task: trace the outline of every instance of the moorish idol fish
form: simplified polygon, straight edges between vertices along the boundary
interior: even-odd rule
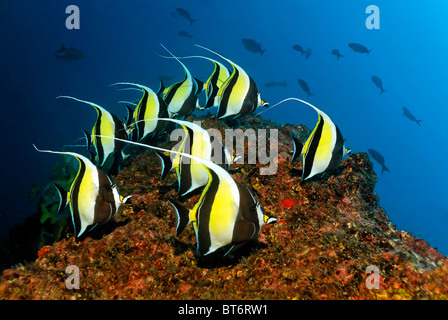
[[[201,195],[199,200],[191,210],[186,208],[179,204],[171,203],[175,210],[177,218],[176,237],[191,223],[195,230],[197,242],[197,252],[199,256],[205,256],[216,252],[217,255],[224,256],[234,252],[244,244],[249,241],[256,238],[264,225],[277,222],[277,218],[264,214],[260,204],[246,187],[234,180],[226,170],[210,161],[187,154],[138,143],[130,142],[134,144],[164,152],[169,152],[190,158],[204,165],[209,175],[208,182]]]
[[[302,180],[306,180],[318,175],[322,176],[326,173],[333,171],[338,168],[343,156],[349,154],[351,151],[345,147],[342,135],[338,127],[333,122],[326,113],[309,103],[300,99],[294,98],[287,98],[272,106],[270,109],[284,102],[291,100],[298,101],[312,107],[318,114],[318,121],[313,131],[303,146],[298,139],[293,138],[294,152],[291,162],[301,155],[303,165],[302,176]]]
[[[113,218],[118,211],[121,205],[125,203],[132,196],[123,197],[119,194],[117,188],[106,174],[85,157],[79,154],[71,152],[60,152],[48,150],[41,150],[34,146],[37,151],[57,154],[74,156],[79,162],[79,170],[67,193],[62,187],[55,185],[59,193],[60,201],[59,212],[63,210],[68,203],[70,208],[73,226],[74,226],[74,233],[76,237],[80,237],[84,232],[92,230],[95,226],[103,224]]]
[[[318,175],[333,171],[337,169],[344,155],[351,153],[349,149],[345,148],[343,137],[338,127],[333,122],[328,115],[316,107],[304,101],[300,101],[312,107],[318,114],[318,121],[314,129],[302,148],[301,152],[303,167],[302,176],[302,180],[306,180]],[[297,151],[300,147],[296,145],[297,140],[293,140],[295,150]]]
[[[230,76],[230,72],[226,66],[220,62],[210,58],[202,56],[186,56],[184,57],[177,57],[178,59],[199,58],[208,60],[212,62],[215,66],[214,70],[207,80],[204,84],[203,88],[205,91],[206,97],[206,101],[204,107],[205,110],[214,106],[218,106],[219,101],[217,96],[218,92],[221,87]],[[169,57],[161,55],[161,57],[166,58],[173,58]]]
[[[261,99],[260,93],[254,81],[242,68],[223,56],[209,49],[199,45],[195,45],[210,52],[215,54],[225,60],[233,66],[233,72],[221,87],[217,93],[219,102],[217,119],[222,119],[228,117],[236,118],[247,115],[255,111],[260,106],[269,107],[269,104]]]
[[[174,122],[182,126],[185,132],[184,138],[177,152],[187,153],[199,158],[209,161],[213,161],[227,170],[229,170],[232,159],[226,147],[220,142],[212,139],[207,130],[203,129],[201,126],[191,122],[173,119],[159,119],[161,120]],[[171,157],[159,152],[155,152],[162,159],[162,178],[164,178],[172,168],[176,169],[179,187],[178,192],[181,197],[186,197],[201,188],[207,185],[209,177],[208,173],[202,164],[192,159],[181,157],[177,155],[172,161]]]
[[[198,94],[203,90],[203,83],[197,79],[193,78],[190,72],[183,63],[161,44],[162,47],[174,58],[181,64],[185,72],[185,79],[168,87],[163,90],[163,98],[166,103],[167,104],[170,118],[185,116],[193,112],[197,106],[199,109]]]
[[[126,82],[120,82],[112,85],[128,85],[137,87],[143,91],[143,95],[133,112],[133,120],[129,121],[130,127],[128,132],[130,132],[132,141],[140,141],[148,137],[152,137],[161,132],[164,128],[166,123],[157,119],[162,118],[167,118],[168,114],[167,105],[160,95],[160,91],[157,93],[145,86],[138,84]],[[154,119],[154,120],[143,121],[141,120]]]
[[[123,161],[122,149],[124,148],[125,143],[108,138],[95,138],[97,135],[112,136],[125,140],[128,138],[126,129],[123,123],[119,118],[102,107],[94,103],[69,96],[60,96],[56,98],[66,98],[91,105],[97,112],[97,118],[92,130],[91,135],[84,131],[87,141],[87,148],[90,149],[90,141],[92,141],[96,152],[94,162],[101,168],[111,174],[117,174]],[[112,164],[108,164],[110,160]]]

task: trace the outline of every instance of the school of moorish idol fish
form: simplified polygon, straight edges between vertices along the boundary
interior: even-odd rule
[[[106,109],[94,103],[69,96],[60,96],[59,99],[69,99],[91,106],[97,113],[97,119],[90,133],[83,130],[90,158],[74,152],[42,150],[34,146],[37,151],[72,156],[79,162],[78,172],[67,191],[55,184],[60,199],[58,212],[69,206],[75,237],[79,237],[112,219],[132,195],[122,197],[109,176],[118,174],[126,156],[123,151],[126,145],[136,145],[154,150],[161,160],[161,179],[174,169],[177,176],[179,197],[187,197],[199,189],[200,195],[198,202],[190,210],[179,203],[171,202],[176,215],[176,237],[191,223],[195,232],[197,244],[196,255],[201,256],[215,255],[224,258],[252,239],[256,238],[264,225],[277,222],[277,218],[264,214],[260,203],[248,188],[234,180],[229,171],[230,164],[234,159],[222,143],[221,148],[221,161],[214,161],[212,154],[211,138],[207,131],[197,124],[179,119],[190,114],[196,109],[206,109],[217,106],[217,119],[236,119],[253,113],[260,107],[267,107],[260,114],[287,101],[300,102],[314,109],[318,115],[318,121],[304,145],[296,138],[292,137],[294,149],[291,162],[300,158],[303,165],[302,180],[320,179],[336,170],[344,156],[351,151],[345,147],[341,131],[326,113],[309,103],[297,98],[287,98],[270,107],[262,98],[255,82],[241,67],[229,59],[205,47],[196,46],[223,60],[222,62],[205,56],[177,57],[161,45],[182,67],[185,73],[183,80],[166,87],[163,82],[157,92],[144,85],[128,82],[119,82],[111,85],[123,90],[138,90],[142,95],[134,109],[127,105],[128,115],[123,121]],[[146,139],[156,137],[168,129],[167,123],[173,123],[183,128],[184,136],[178,150],[169,150],[145,143]],[[205,59],[214,64],[214,69],[205,83],[195,78],[181,60],[193,58]],[[205,91],[206,101],[203,107],[199,105],[199,93]],[[229,63],[232,68],[227,68],[223,62]]]

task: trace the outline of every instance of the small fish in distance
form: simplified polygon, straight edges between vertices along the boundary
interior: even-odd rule
[[[193,35],[192,35],[185,31],[179,31],[178,34],[179,36],[191,39],[193,38]]]
[[[301,54],[301,56],[303,56],[305,52],[302,46],[301,46],[297,44],[294,44],[292,48],[296,51],[300,52]]]
[[[403,115],[406,117],[410,120],[416,122],[420,127],[420,122],[424,120],[417,120],[413,114],[411,113],[407,107],[403,106],[402,109],[403,107]]]
[[[189,21],[191,26],[194,22],[198,20],[197,19],[193,19],[188,11],[182,8],[176,8],[176,11],[179,16]]]
[[[387,90],[383,88],[382,81],[379,77],[372,75],[371,77],[372,81],[375,85],[376,86],[380,89],[380,94],[379,92],[380,96],[382,93],[387,91]]]
[[[335,55],[337,58],[338,61],[340,57],[344,57],[344,55],[342,55],[338,49],[333,49],[331,52],[331,54]]]
[[[386,167],[385,162],[385,160],[383,156],[377,151],[373,149],[368,149],[368,151],[371,157],[379,163],[382,167],[381,175],[384,171],[386,171],[390,172],[390,170]]]
[[[358,43],[349,43],[348,45],[354,52],[363,53],[369,54],[373,49],[368,50],[366,47]]]
[[[252,39],[242,39],[242,42],[245,48],[249,51],[253,53],[260,53],[260,55],[264,55],[262,54],[267,50],[263,50],[261,47],[261,44]]]
[[[308,99],[311,95],[315,95],[312,93],[311,92],[309,86],[304,80],[300,79],[297,79],[298,83],[304,92],[308,94],[307,95]]]
[[[55,55],[59,61],[59,59],[66,61],[73,61],[78,60],[86,58],[85,57],[84,53],[79,49],[75,48],[66,48],[63,43],[62,45],[61,43],[61,47],[55,54]]]

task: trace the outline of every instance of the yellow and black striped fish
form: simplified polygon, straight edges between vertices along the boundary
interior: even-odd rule
[[[127,131],[122,121],[115,115],[111,113],[104,108],[94,103],[69,96],[60,96],[57,98],[66,98],[91,105],[97,112],[97,118],[90,135],[84,131],[87,139],[87,148],[90,149],[90,141],[92,141],[95,149],[96,154],[94,158],[95,163],[106,172],[110,174],[117,174],[123,161],[122,149],[125,147],[125,143],[123,142],[108,138],[95,138],[98,135],[110,136],[125,140],[128,139]]]
[[[269,107],[269,104],[261,99],[260,93],[254,81],[241,67],[219,54],[207,48],[198,45],[197,46],[215,54],[225,60],[232,65],[233,71],[230,76],[220,88],[217,94],[219,104],[218,105],[218,119],[228,118],[226,117],[235,118],[247,115],[255,111],[260,106]]]
[[[68,193],[61,187],[57,185],[56,186],[60,196],[60,212],[69,204],[74,230],[75,237],[80,237],[85,231],[89,231],[98,225],[104,224],[115,216],[121,205],[125,203],[131,196],[123,197],[119,195],[117,188],[106,174],[92,163],[89,159],[79,154],[71,152],[60,152],[48,150],[41,150],[34,146],[37,151],[57,154],[74,156],[79,162],[79,167],[77,175],[71,185]]]
[[[302,180],[307,180],[319,175],[322,177],[325,173],[331,172],[337,169],[344,155],[349,154],[350,150],[345,147],[342,135],[338,127],[333,122],[328,115],[316,107],[307,102],[297,99],[295,99],[312,107],[318,114],[318,121],[314,129],[302,148],[301,144],[297,139],[293,138],[294,149],[293,160],[298,157],[299,151],[301,149],[302,164],[303,162]]]
[[[130,122],[130,128],[128,128],[128,132],[130,133],[132,141],[140,141],[148,137],[153,137],[165,129],[165,121],[158,120],[161,118],[168,118],[168,113],[167,106],[165,102],[158,93],[155,92],[151,89],[145,86],[138,84],[126,82],[120,82],[113,85],[128,85],[137,87],[143,91],[143,95],[133,112],[133,118]]]
[[[175,151],[189,154],[199,158],[214,162],[228,170],[232,161],[232,158],[227,149],[215,136],[213,140],[209,132],[196,123],[173,119],[160,119],[162,120],[174,122],[182,126],[184,133],[184,137],[179,148]],[[194,160],[176,155],[173,162],[171,157],[159,152],[155,152],[162,159],[162,178],[164,178],[172,168],[176,169],[179,187],[178,192],[181,197],[187,197],[199,189],[207,185],[208,181],[209,175],[205,167],[200,163]]]
[[[210,161],[187,154],[138,143],[130,142],[131,143],[163,152],[168,152],[192,159],[204,165],[209,175],[208,182],[195,206],[190,210],[178,204],[172,203],[177,215],[176,235],[180,234],[190,222],[194,226],[197,242],[197,253],[201,256],[214,255],[214,257],[222,257],[234,252],[244,244],[257,237],[262,227],[266,224],[275,223],[278,219],[264,214],[260,204],[246,187],[235,181],[225,169]]]
[[[198,95],[203,89],[203,84],[200,80],[193,78],[190,72],[183,63],[161,44],[163,48],[181,64],[185,72],[185,79],[168,87],[163,90],[163,98],[166,103],[167,104],[170,118],[185,116],[193,112],[195,108],[199,108]]]
[[[214,65],[214,70],[206,81],[203,86],[203,90],[205,91],[206,99],[205,103],[203,108],[199,106],[199,109],[207,109],[216,106],[219,104],[217,95],[221,87],[230,76],[231,74],[226,66],[220,62],[210,58],[202,56],[186,56],[184,57],[177,57],[177,59],[181,59],[198,58],[205,59],[211,61]],[[166,58],[173,58],[169,57],[161,55],[161,57]]]

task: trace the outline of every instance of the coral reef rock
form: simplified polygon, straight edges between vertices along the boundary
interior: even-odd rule
[[[195,256],[195,234],[190,225],[179,238],[175,238],[175,214],[168,200],[177,200],[176,176],[173,172],[164,180],[160,180],[160,160],[150,149],[134,149],[125,166],[114,179],[122,195],[134,194],[132,204],[124,205],[113,221],[92,234],[75,239],[71,233],[65,238],[39,250],[36,260],[4,270],[0,282],[0,299],[348,299],[448,299],[448,264],[445,256],[408,232],[397,230],[379,204],[379,199],[374,190],[377,177],[367,153],[354,153],[341,162],[340,171],[322,180],[301,182],[301,162],[290,164],[293,147],[291,133],[304,142],[311,130],[301,125],[281,125],[256,117],[249,116],[231,123],[233,128],[278,129],[278,169],[275,175],[259,175],[260,164],[232,164],[233,178],[249,187],[260,202],[264,211],[278,218],[278,223],[265,226],[257,240],[247,244],[233,256],[216,263],[201,260]],[[213,117],[200,117],[189,116],[188,120],[200,120],[204,128],[214,128],[223,132],[228,124]],[[69,290],[66,286],[69,276],[65,270],[70,264],[78,267],[80,289]],[[198,194],[182,203],[191,208],[198,199]],[[168,141],[159,141],[158,145],[169,146]]]

